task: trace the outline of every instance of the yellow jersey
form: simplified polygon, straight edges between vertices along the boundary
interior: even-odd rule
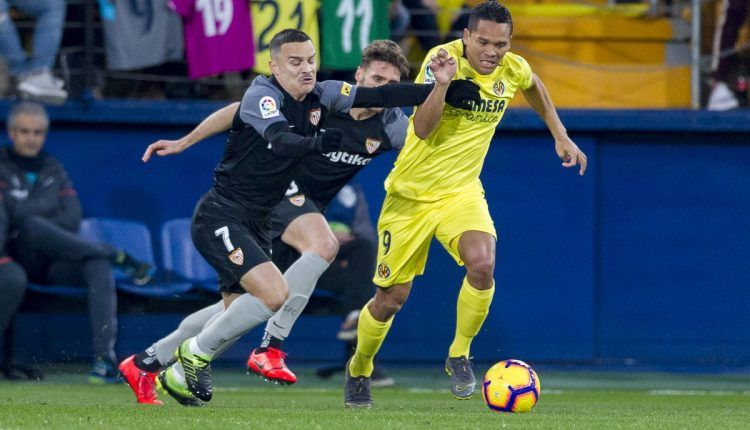
[[[510,52],[506,53],[496,70],[488,75],[481,75],[471,67],[464,55],[464,43],[460,39],[434,48],[428,53],[415,83],[434,83],[434,76],[427,65],[430,59],[441,47],[459,62],[454,79],[471,79],[481,87],[481,102],[473,105],[472,110],[459,109],[446,104],[440,122],[426,140],[422,140],[414,134],[413,115],[410,119],[405,144],[385,182],[386,191],[405,198],[420,201],[434,201],[459,192],[471,186],[482,186],[479,178],[488,149],[495,130],[509,103],[518,89],[529,89],[532,84],[532,70],[523,58]]]

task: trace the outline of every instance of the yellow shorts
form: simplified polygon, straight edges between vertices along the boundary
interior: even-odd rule
[[[385,199],[378,223],[379,244],[376,271],[373,280],[378,286],[386,287],[411,281],[415,276],[423,274],[432,237],[436,237],[459,265],[463,265],[458,250],[458,240],[464,232],[472,230],[486,232],[496,238],[497,234],[481,187],[476,187],[433,202],[420,202],[388,194]]]

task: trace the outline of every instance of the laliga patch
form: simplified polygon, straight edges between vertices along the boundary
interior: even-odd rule
[[[313,109],[310,111],[309,120],[312,125],[317,126],[320,120],[321,116],[321,109],[319,108],[315,108],[317,109]]]
[[[242,249],[238,247],[230,253],[228,257],[231,262],[239,266],[243,265],[244,259],[244,255]]]
[[[424,83],[427,84],[431,84],[435,82],[436,81],[433,73],[430,67],[428,65],[425,69]]]
[[[493,91],[497,96],[501,96],[504,95],[505,87],[504,83],[500,80],[495,83],[493,87]]]
[[[340,89],[341,94],[345,96],[349,96],[351,93],[352,87],[353,86],[345,82],[343,82],[342,84],[341,91]]]
[[[377,268],[377,272],[380,278],[386,279],[390,276],[391,272],[388,266],[382,263],[380,263]]]
[[[294,205],[298,207],[300,207],[304,205],[305,201],[305,195],[303,194],[299,194],[293,196],[289,198],[289,201]]]
[[[371,154],[374,153],[379,147],[381,145],[381,141],[377,139],[373,138],[367,138],[365,143],[366,149],[370,155]]]
[[[276,101],[271,97],[269,96],[265,96],[260,99],[259,104],[259,108],[262,118],[265,119],[275,117],[280,115],[279,111],[276,105]]]

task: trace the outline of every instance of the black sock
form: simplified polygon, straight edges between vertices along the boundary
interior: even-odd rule
[[[261,346],[256,350],[261,353],[267,352],[268,348],[273,348],[281,350],[284,341],[273,336],[269,333],[265,331]]]
[[[147,372],[154,373],[160,371],[163,367],[156,357],[155,352],[153,351],[149,351],[150,348],[136,355],[134,359],[134,363],[139,369]]]

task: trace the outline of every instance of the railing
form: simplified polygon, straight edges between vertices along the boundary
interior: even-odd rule
[[[63,43],[60,51],[58,73],[65,79],[74,98],[98,98],[116,95],[109,87],[116,83],[129,88],[146,83],[154,83],[171,90],[165,95],[170,98],[200,98],[209,96],[218,88],[224,89],[233,97],[237,97],[248,83],[253,74],[228,74],[221,78],[207,78],[196,81],[189,79],[184,72],[184,64],[173,65],[171,70],[167,67],[129,72],[106,71],[103,29],[97,6],[97,0],[68,0],[68,17],[65,24]],[[701,13],[691,13],[690,33],[687,39],[674,39],[667,42],[689,44],[689,63],[691,70],[691,104],[694,109],[700,108],[702,79],[711,69],[711,55],[701,55]],[[616,65],[603,65],[576,63],[580,67],[605,71],[632,70],[657,67],[669,68],[675,65],[636,66]],[[572,64],[574,60],[534,51],[534,54],[562,64]],[[436,32],[408,30],[406,36],[434,36]],[[716,0],[690,0],[692,11],[701,10],[702,3]],[[23,20],[16,23],[20,30],[33,28],[33,21]],[[721,56],[733,55],[750,44],[722,52]],[[601,9],[615,7],[613,0],[608,0],[607,4],[600,4]],[[656,7],[656,0],[647,0],[652,7]],[[417,14],[431,12],[424,10],[411,12]]]

